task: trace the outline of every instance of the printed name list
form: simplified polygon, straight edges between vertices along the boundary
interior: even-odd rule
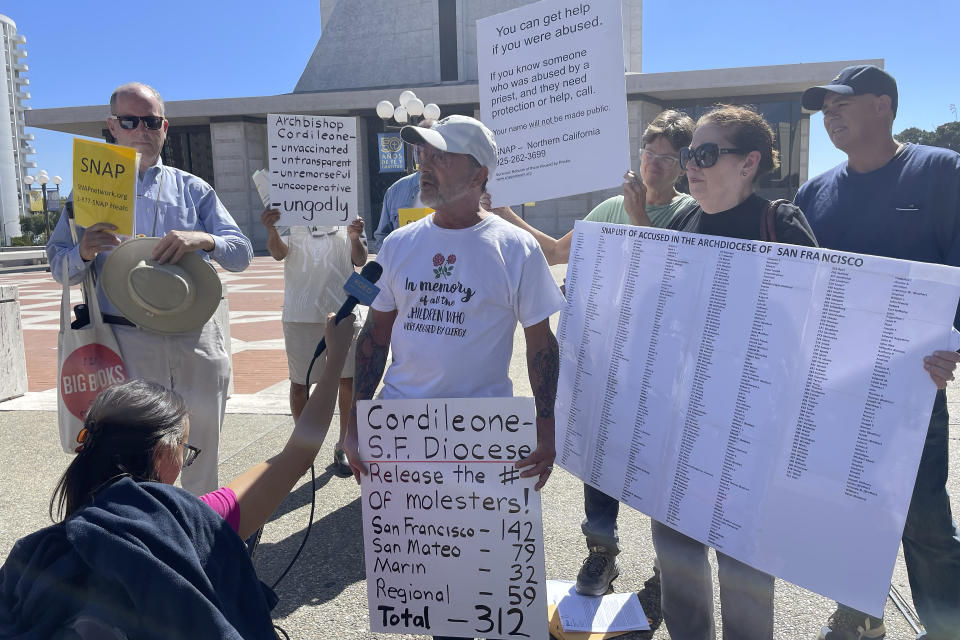
[[[588,483],[681,532],[759,569],[875,615],[882,614],[936,390],[922,366],[923,357],[948,345],[960,287],[960,269],[819,249],[595,223],[577,222],[567,277],[567,304],[560,321],[561,368],[557,407],[557,462]]]

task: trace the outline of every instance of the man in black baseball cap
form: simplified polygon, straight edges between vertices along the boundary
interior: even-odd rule
[[[894,116],[897,110],[898,95],[896,82],[893,77],[875,65],[857,65],[844,68],[829,84],[809,88],[803,93],[802,100],[803,107],[809,110],[818,111],[823,107],[824,99],[828,92],[835,93],[839,95],[858,95],[873,94],[878,96],[885,95],[890,96]]]
[[[895,80],[888,74],[874,65],[859,65],[845,68],[828,84],[807,89],[802,96],[802,104],[806,109],[823,111],[825,128],[834,146],[848,154],[849,168],[858,173],[868,173],[881,167],[892,159],[901,146],[893,139],[892,130],[898,104],[898,94]]]
[[[802,96],[803,107],[822,111],[825,129],[834,145],[847,154],[848,160],[802,185],[795,199],[809,221],[821,247],[922,262],[960,266],[960,155],[951,150],[898,142],[891,133],[898,103],[897,84],[891,76],[872,64],[846,67],[830,84],[807,89]],[[953,350],[943,350],[924,358],[923,367],[938,387],[903,532],[903,550],[914,603],[926,631],[925,640],[955,639],[960,637],[960,537],[951,516],[950,500],[947,490],[949,421],[945,389],[960,358]],[[886,637],[883,621],[840,604],[820,634],[819,640],[879,639]],[[960,328],[960,312],[953,323]],[[867,524],[863,535],[871,535]]]

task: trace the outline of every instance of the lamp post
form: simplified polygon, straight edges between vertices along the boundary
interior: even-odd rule
[[[389,100],[382,100],[376,106],[376,112],[383,122],[384,130],[398,130],[407,124],[416,125],[426,119],[436,120],[440,118],[441,110],[435,103],[424,104],[422,100],[417,97],[413,91],[405,90],[399,96],[396,108]],[[405,152],[404,156],[407,172],[411,170],[409,157]]]
[[[48,184],[52,183],[56,190],[58,206],[60,199],[59,186],[62,182],[61,176],[53,176],[52,179],[45,170],[39,170],[36,176],[28,175],[24,177],[24,182],[27,186],[27,192],[28,200],[30,200],[30,195],[33,191],[32,185],[35,183],[39,184],[42,192],[42,203],[45,227],[46,239],[48,240],[51,232],[49,218]]]
[[[55,186],[56,192],[56,203],[51,202],[52,208],[49,210],[59,210],[61,205],[60,186],[62,182],[62,177],[58,175],[54,175],[51,180],[52,184]]]
[[[43,212],[45,223],[46,240],[49,240],[50,234],[47,199],[47,185],[50,180],[49,176],[45,170],[39,170],[37,177],[37,181],[41,186],[42,192]]]
[[[23,180],[27,188],[26,194],[27,202],[27,209],[32,217],[33,213],[32,204],[32,196],[33,190],[32,186],[35,181],[35,177],[31,175],[26,175]],[[30,228],[32,235],[32,224]]]

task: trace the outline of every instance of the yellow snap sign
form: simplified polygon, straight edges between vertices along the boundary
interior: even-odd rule
[[[398,208],[398,218],[399,226],[405,226],[422,218],[434,211],[432,208],[426,207],[420,208]]]
[[[75,139],[73,159],[73,206],[77,225],[87,227],[102,221],[116,225],[118,235],[132,235],[135,203],[135,186],[138,163],[138,152],[133,148],[79,139]]]

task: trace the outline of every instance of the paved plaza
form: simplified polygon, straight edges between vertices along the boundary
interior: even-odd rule
[[[230,327],[234,376],[234,394],[228,402],[227,413],[289,413],[288,394],[288,376],[281,322],[283,295],[283,264],[265,256],[256,258],[247,270],[238,274],[218,268],[218,273],[228,292],[230,311]],[[18,285],[25,347],[27,354],[28,393],[24,397],[0,404],[0,408],[11,410],[56,410],[56,394],[57,336],[59,328],[59,312],[62,289],[45,270],[32,272],[0,274],[0,284]],[[79,286],[71,289],[71,303],[78,304],[81,300]]]
[[[16,539],[50,523],[47,511],[54,485],[71,458],[59,450],[55,410],[56,348],[60,289],[47,272],[0,274],[0,283],[19,284],[30,393],[0,405],[0,559],[5,558]],[[283,293],[282,264],[259,256],[244,274],[220,273],[228,287],[235,384],[222,434],[220,478],[223,483],[280,450],[292,427],[287,400],[287,375],[280,320]],[[386,636],[368,632],[360,514],[359,488],[352,479],[337,479],[329,469],[335,438],[328,438],[317,461],[316,515],[303,555],[277,589],[280,600],[273,617],[294,638],[359,640]],[[547,578],[574,579],[585,552],[579,525],[582,515],[582,483],[559,467],[542,493]],[[310,512],[310,479],[308,475],[293,491],[266,528],[254,562],[262,580],[271,585],[302,543]],[[812,639],[833,608],[832,601],[778,580],[775,638],[781,640]],[[621,592],[639,591],[650,574],[654,558],[648,517],[624,506],[619,520],[623,545],[622,576],[614,585]],[[960,456],[960,432],[956,425],[960,407],[951,401],[952,420],[951,457],[954,462],[950,482],[955,514],[960,510],[960,484],[956,462]],[[511,371],[516,395],[531,395],[525,367],[522,331],[517,332]],[[886,613],[889,640],[914,637],[905,620],[888,599]],[[909,587],[901,555],[892,578],[897,589],[910,601]],[[626,640],[670,638],[663,626],[655,634],[633,633],[622,637]],[[559,282],[564,273],[563,266],[552,269]],[[960,389],[953,385],[951,398],[960,398]],[[864,535],[870,535],[871,523],[864,522]]]

